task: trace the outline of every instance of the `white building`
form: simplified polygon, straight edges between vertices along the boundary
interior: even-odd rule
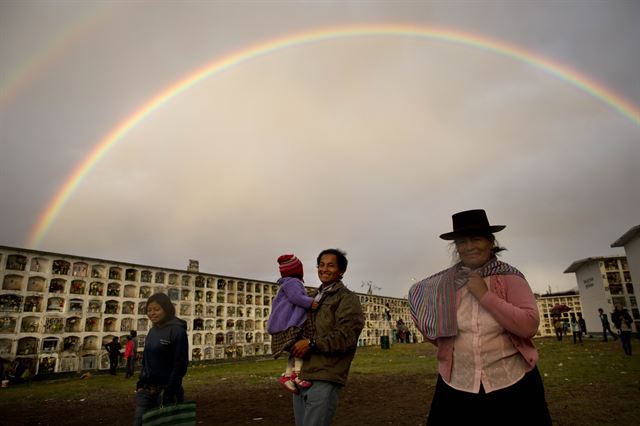
[[[140,351],[150,325],[146,313],[146,300],[152,293],[161,292],[168,294],[176,307],[177,315],[188,322],[190,360],[205,360],[270,354],[270,335],[265,331],[272,301],[278,290],[277,283],[199,272],[198,261],[190,260],[188,269],[181,270],[63,254],[0,246],[0,357],[5,360],[19,360],[37,374],[109,368],[109,364],[104,345],[116,337],[126,337],[130,330],[137,330]],[[384,315],[387,303],[394,323],[401,317],[420,341],[410,317],[407,300],[368,294],[358,294],[365,314],[366,326],[360,337],[359,345],[378,345],[382,336],[390,336],[394,325]]]
[[[634,331],[640,331],[640,321],[634,285],[631,279],[627,258],[623,256],[603,256],[583,259],[573,262],[563,273],[575,273],[581,299],[583,315],[589,331],[602,333],[602,329],[598,309],[601,308],[610,316],[615,303],[619,303],[630,311],[635,320]]]
[[[540,319],[540,323],[538,331],[536,335],[538,337],[554,336],[555,334],[551,311],[554,306],[559,305],[564,305],[571,309],[563,313],[559,316],[564,320],[568,320],[572,317],[578,318],[578,313],[582,313],[582,306],[580,296],[575,290],[541,295],[535,294],[536,300],[538,307]],[[588,326],[587,331],[592,332]],[[596,330],[600,329],[599,325]]]
[[[614,242],[611,245],[611,247],[622,247],[624,248],[628,264],[629,272],[633,283],[640,283],[640,225],[638,225],[630,229]],[[635,320],[639,318],[634,315]]]

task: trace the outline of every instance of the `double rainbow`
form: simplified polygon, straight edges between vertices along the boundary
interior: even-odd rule
[[[418,37],[465,45],[492,52],[530,65],[565,81],[608,105],[636,124],[640,126],[640,109],[625,98],[568,66],[559,63],[513,44],[483,36],[446,28],[391,24],[374,24],[327,28],[289,35],[253,45],[247,48],[231,53],[197,69],[163,90],[122,121],[98,142],[84,160],[79,163],[58,190],[38,219],[29,236],[27,246],[34,248],[40,244],[47,231],[79,184],[97,162],[104,156],[134,127],[164,104],[207,78],[253,58],[278,50],[310,43],[336,39],[369,36],[387,36]]]
[[[61,58],[72,45],[82,40],[83,36],[93,31],[116,12],[113,4],[103,3],[82,14],[71,24],[58,33],[51,36],[46,44],[34,52],[17,68],[0,79],[0,110],[10,103],[18,94],[22,90],[53,63]]]

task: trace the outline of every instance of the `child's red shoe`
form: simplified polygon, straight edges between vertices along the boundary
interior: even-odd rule
[[[291,380],[299,387],[305,389],[309,388],[314,384],[310,381],[304,380],[299,378],[295,372],[293,372],[291,376]]]
[[[288,391],[292,393],[297,394],[299,393],[299,391],[291,376],[287,376],[283,375],[278,379],[278,381],[283,388]]]

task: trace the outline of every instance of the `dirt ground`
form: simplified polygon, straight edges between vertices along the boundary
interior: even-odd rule
[[[374,426],[390,425],[407,426],[424,425],[427,411],[435,386],[436,375],[431,376],[411,376],[351,375],[348,385],[343,390],[334,422],[335,426],[359,425]],[[228,382],[217,383],[213,386],[198,385],[194,388],[187,389],[187,399],[197,401],[197,424],[221,426],[242,425],[269,426],[294,425],[291,396],[274,382],[245,384]],[[20,405],[0,414],[0,426],[35,425],[130,425],[133,411],[133,395],[111,394],[106,390],[98,395],[88,395],[85,401],[46,401],[38,405],[26,400]]]

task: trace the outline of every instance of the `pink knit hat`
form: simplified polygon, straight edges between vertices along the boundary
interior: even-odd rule
[[[303,266],[300,260],[292,254],[284,254],[279,257],[277,261],[278,261],[280,273],[282,277],[295,276],[303,277]]]

